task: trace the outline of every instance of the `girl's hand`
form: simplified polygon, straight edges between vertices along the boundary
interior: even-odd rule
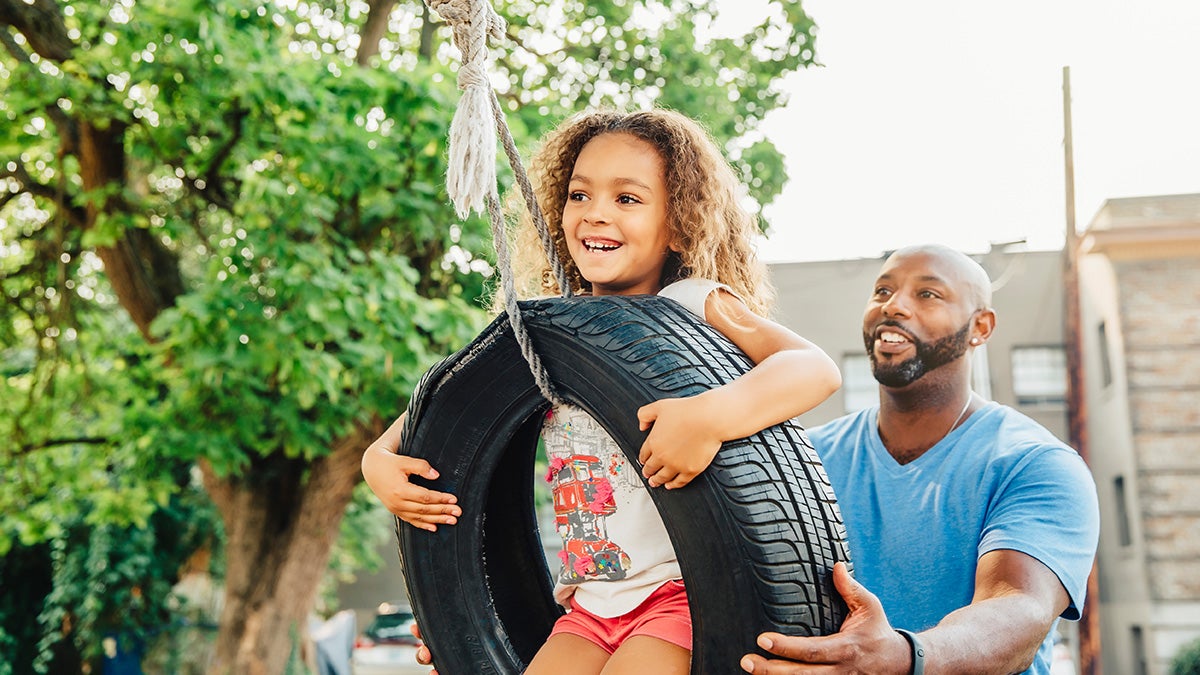
[[[718,435],[722,417],[720,411],[712,409],[712,400],[705,393],[694,397],[662,399],[638,409],[638,417],[641,430],[652,429],[641,449],[638,460],[643,464],[643,473],[652,487],[664,486],[669,489],[683,487],[711,464],[724,439]]]
[[[416,652],[415,659],[419,664],[433,667],[429,675],[439,675],[432,661],[432,654],[426,645],[422,642],[418,647]],[[422,640],[418,624],[414,622],[411,627],[411,632],[418,640]]]
[[[440,474],[424,460],[394,453],[399,449],[404,419],[402,414],[364,453],[361,466],[364,478],[371,489],[389,511],[415,527],[435,532],[438,524],[454,525],[461,514],[461,508],[456,505],[456,497],[452,494],[435,491],[413,484],[410,479],[413,474],[432,480]]]

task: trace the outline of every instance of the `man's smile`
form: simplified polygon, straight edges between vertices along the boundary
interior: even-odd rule
[[[875,332],[874,349],[881,354],[897,354],[906,351],[910,346],[914,345],[914,341],[910,336],[903,332],[892,327],[884,326],[877,328]]]

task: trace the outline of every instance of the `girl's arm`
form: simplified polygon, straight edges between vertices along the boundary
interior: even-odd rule
[[[718,289],[707,297],[705,310],[707,321],[729,339],[755,363],[755,367],[732,382],[692,397],[660,400],[639,409],[638,415],[642,430],[653,427],[641,450],[643,472],[652,486],[683,487],[708,466],[723,442],[746,437],[812,409],[831,395],[841,384],[841,377],[836,365],[820,348],[779,324],[754,314],[736,296]]]
[[[406,522],[425,530],[436,531],[438,524],[455,524],[462,509],[456,505],[456,497],[452,494],[434,491],[414,484],[410,481],[410,476],[415,475],[434,480],[439,474],[425,460],[398,454],[405,415],[401,414],[384,433],[365,450],[361,465],[362,472],[367,484],[388,510]]]

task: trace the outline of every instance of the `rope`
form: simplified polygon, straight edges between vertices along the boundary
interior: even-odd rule
[[[495,166],[496,154],[496,132],[500,135],[504,149],[561,290],[569,298],[571,288],[521,160],[498,99],[488,80],[485,68],[487,53],[486,37],[490,35],[497,40],[504,36],[505,22],[496,14],[487,0],[426,0],[432,10],[441,16],[452,28],[454,42],[462,54],[462,63],[458,75],[458,86],[463,93],[451,124],[449,142],[448,192],[460,218],[466,218],[472,210],[482,214],[485,206],[489,215],[508,319],[526,361],[543,396],[556,405],[564,403],[555,390],[524,323],[518,304],[498,191]]]
[[[573,293],[567,273],[563,266],[528,177],[522,163],[514,140],[504,118],[504,113],[493,90],[492,95],[492,106],[498,130],[501,134],[502,143],[527,207],[536,228],[563,297],[571,297]]]

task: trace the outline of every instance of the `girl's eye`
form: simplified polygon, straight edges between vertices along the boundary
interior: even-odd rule
[[[625,204],[636,204],[641,202],[638,198],[632,195],[624,194],[618,197],[618,203]]]
[[[576,191],[572,191],[568,193],[568,201],[582,201],[586,199],[586,195],[582,192]]]

